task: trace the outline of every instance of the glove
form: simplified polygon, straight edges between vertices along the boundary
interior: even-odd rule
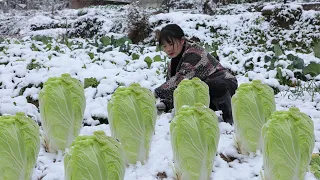
[[[156,104],[157,110],[160,111],[165,111],[167,107],[166,106],[163,102],[160,102]]]

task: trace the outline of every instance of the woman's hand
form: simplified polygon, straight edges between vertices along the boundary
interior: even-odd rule
[[[159,112],[160,111],[165,111],[166,109],[166,105],[162,102],[160,102],[156,104],[156,106]]]

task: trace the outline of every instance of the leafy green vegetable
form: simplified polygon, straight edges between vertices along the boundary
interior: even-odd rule
[[[157,55],[153,58],[154,62],[161,62],[162,60],[160,55]]]
[[[127,87],[119,87],[113,94],[111,99],[108,104],[108,117],[110,125],[112,136],[117,139],[121,142],[124,148],[127,163],[134,164],[138,161],[142,162],[148,159],[148,154],[149,152],[151,139],[154,132],[155,124],[157,116],[156,105],[155,107],[156,100],[154,96],[151,91],[147,89],[142,87],[138,83],[134,83]]]
[[[287,56],[288,60],[292,61],[292,65],[290,66],[294,67],[291,69],[303,69],[304,67],[304,61],[300,58],[291,54],[288,54]]]
[[[319,154],[312,154],[311,158],[310,167],[310,172],[314,174],[317,179],[320,179],[320,158]]]
[[[254,80],[250,83],[244,83],[240,85],[235,94],[232,98],[232,109],[234,121],[236,142],[238,146],[239,151],[243,154],[247,154],[250,152],[256,152],[256,150],[261,148],[261,131],[262,127],[266,122],[270,115],[274,112],[276,108],[273,89],[259,80]]]
[[[303,73],[306,74],[304,75],[309,74],[314,77],[320,74],[320,64],[313,62],[312,61],[309,65],[304,68],[303,69]]]
[[[99,83],[96,78],[92,77],[90,78],[85,78],[84,81],[84,88],[90,87],[90,86],[94,88],[96,88],[99,84]]]
[[[36,163],[37,158],[40,148],[39,126],[35,121],[28,117],[23,113],[18,113],[14,116],[0,116],[0,146],[1,144],[0,153],[0,157],[1,161],[0,166],[0,180],[22,180],[31,179],[34,167]]]
[[[160,55],[157,55],[152,58],[148,56],[143,60],[147,63],[148,67],[149,68],[150,68],[152,63],[155,62],[162,62],[163,61]]]
[[[130,40],[128,37],[122,37],[122,38],[115,40],[115,45],[116,47],[120,47],[121,45],[125,45],[127,42],[128,46],[130,44],[132,44],[131,38]]]
[[[132,60],[136,60],[140,58],[140,56],[138,54],[134,53],[132,55]]]
[[[37,69],[37,70],[41,68],[43,66],[38,62],[36,62],[36,59],[32,59],[32,60],[27,66],[27,68],[28,70]]]
[[[86,106],[86,102],[84,92],[84,88],[80,81],[72,77],[68,74],[62,74],[61,77],[52,77],[47,80],[44,84],[43,88],[39,94],[39,106],[44,136],[47,146],[48,152],[53,152],[57,150],[63,150],[71,145],[71,144],[75,138],[79,133],[82,126],[82,122],[84,111]]]
[[[147,64],[149,69],[153,61],[149,56],[144,59],[144,60]]]
[[[315,43],[314,47],[314,51],[315,57],[320,58],[320,41],[319,41]]]
[[[207,84],[199,79],[200,78],[192,78],[191,80],[185,79],[181,81],[176,89],[175,88],[174,95],[174,107],[176,112],[178,112],[181,107],[185,105],[193,106],[197,103],[201,103],[206,106],[209,107],[210,101],[209,88]]]
[[[308,115],[300,112],[298,108],[291,108],[287,111],[277,111],[272,114],[265,125],[263,126],[262,130],[263,150],[262,148],[263,155],[264,179],[291,180],[295,179],[298,180],[303,180],[309,165],[311,158],[311,154],[313,150],[315,141],[314,132],[314,126],[313,122]]]
[[[278,57],[284,54],[283,53],[283,52],[279,44],[275,44],[277,45],[274,45],[274,52],[276,57]]]
[[[105,135],[104,131],[95,131],[93,136],[78,136],[72,144],[69,150],[66,154],[64,158],[65,180],[89,179],[96,180],[123,180],[125,173],[125,165],[124,158],[123,149],[121,145],[118,141],[111,137]]]
[[[52,42],[52,37],[49,37],[41,35],[35,35],[37,36],[33,36],[32,39],[37,41],[41,41],[43,44],[47,44],[51,42]]]
[[[107,36],[104,36],[100,38],[100,41],[104,47],[105,46],[111,45],[111,38]]]
[[[95,56],[94,53],[90,52],[88,52],[88,56],[89,56],[91,60],[94,59]]]
[[[220,136],[220,132],[218,124],[218,118],[215,113],[215,112],[201,104],[197,104],[194,106],[185,106],[180,109],[175,116],[170,125],[171,142],[173,151],[174,163],[177,179],[186,180],[209,180],[212,171],[213,163],[215,157]]]
[[[40,49],[33,43],[32,42],[31,49],[33,51],[40,51]]]

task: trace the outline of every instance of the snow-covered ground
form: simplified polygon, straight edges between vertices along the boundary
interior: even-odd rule
[[[40,122],[39,108],[30,102],[30,98],[37,101],[41,86],[49,77],[58,76],[66,72],[83,82],[85,78],[95,77],[100,83],[96,88],[90,87],[85,89],[86,103],[84,122],[93,126],[84,126],[81,130],[80,135],[90,135],[97,130],[104,130],[107,135],[111,135],[109,125],[101,124],[92,117],[108,118],[107,105],[114,91],[120,84],[127,86],[134,82],[138,82],[142,86],[151,90],[162,84],[165,80],[163,72],[164,68],[164,62],[153,62],[149,68],[144,59],[148,56],[152,58],[158,54],[164,59],[164,52],[156,51],[156,47],[145,47],[140,54],[139,59],[135,60],[127,53],[119,52],[118,48],[104,53],[100,52],[85,39],[74,39],[79,43],[71,48],[54,40],[50,43],[52,48],[38,41],[31,40],[28,36],[34,33],[27,29],[21,32],[24,37],[22,40],[11,39],[0,43],[0,94],[0,114],[14,114],[18,112],[24,112]],[[245,54],[241,49],[244,44],[237,40],[248,27],[255,26],[254,21],[260,14],[247,12],[239,15],[224,15],[212,16],[193,14],[186,14],[182,12],[171,12],[173,13],[155,15],[150,18],[150,23],[156,22],[160,19],[180,24],[189,37],[195,36],[204,42],[211,43],[217,41],[222,43],[219,47],[218,54],[223,65],[238,73],[237,77],[239,84],[247,82],[253,79],[259,79],[268,84],[284,89],[279,83],[275,76],[275,71],[265,69],[263,63],[252,70],[246,71],[243,66],[246,60],[252,56],[255,61],[262,52],[255,51]],[[261,152],[249,155],[240,155],[236,149],[234,139],[234,127],[223,122],[219,124],[221,135],[211,177],[218,180],[259,180],[263,161]],[[170,139],[169,128],[173,113],[159,114],[156,124],[155,133],[153,137],[148,162],[128,166],[126,169],[125,180],[132,180],[175,179],[173,167],[173,158]],[[318,153],[320,149],[320,91],[313,93],[305,91],[298,95],[285,89],[276,95],[277,110],[285,110],[291,107],[298,107],[303,112],[310,116],[314,122],[316,140],[315,144],[314,153]],[[42,144],[36,167],[33,173],[33,180],[64,180],[63,152],[52,154],[45,151]],[[204,28],[195,29],[196,25],[204,22],[216,26],[222,27],[221,31],[225,31],[226,37],[214,38],[208,29]],[[306,64],[313,62],[320,63],[320,59],[316,57],[311,53],[306,54],[291,52],[302,58]],[[56,30],[45,30],[34,34],[47,34],[51,35],[60,32]],[[28,21],[51,21],[42,16],[37,16]],[[240,62],[236,63],[231,60],[232,56],[226,56],[222,54],[230,54],[231,50],[233,55],[237,57]],[[305,180],[312,180],[317,179],[308,171]],[[306,12],[304,16],[311,15],[316,12]],[[264,23],[259,26],[269,29]],[[38,65],[30,69],[30,64]],[[94,54],[94,58],[90,57],[90,52]],[[106,25],[106,33],[110,30]],[[162,24],[154,29],[161,28]],[[248,21],[242,21],[245,17]],[[90,12],[95,12],[91,8]],[[226,161],[227,157],[231,161]]]

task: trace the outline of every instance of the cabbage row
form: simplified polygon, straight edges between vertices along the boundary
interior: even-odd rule
[[[126,164],[147,163],[157,117],[156,100],[152,92],[136,83],[134,83],[127,87],[119,87],[113,94],[107,109],[111,132],[111,136],[107,136],[103,131],[97,131],[91,136],[79,136],[86,104],[84,93],[84,86],[76,79],[64,73],[61,77],[53,77],[48,79],[39,94],[40,112],[43,133],[40,133],[40,126],[33,120],[20,112],[13,116],[0,116],[0,155],[0,160],[5,163],[0,163],[0,180],[15,179],[20,180],[31,179],[32,172],[36,162],[42,138],[45,149],[51,153],[61,151],[65,152],[64,159],[65,179],[120,180],[124,179]],[[315,140],[313,120],[297,108],[291,108],[287,111],[276,111],[273,89],[257,80],[249,83],[241,84],[236,93],[232,98],[232,108],[235,125],[235,143],[238,147],[239,152],[245,154],[254,153],[258,150],[262,150],[263,158],[263,168],[262,179],[267,180],[303,180],[308,169]],[[209,90],[207,85],[198,78],[194,78],[190,80],[183,80],[174,92],[174,101],[175,113],[170,125],[170,132],[174,163],[174,170],[179,180],[209,180],[211,175],[220,137],[218,118],[214,111],[209,108]]]

